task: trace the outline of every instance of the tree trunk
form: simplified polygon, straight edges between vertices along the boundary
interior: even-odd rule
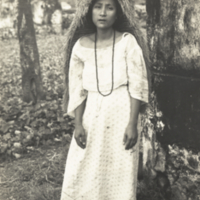
[[[198,0],[147,0],[148,28],[148,35],[149,45],[151,49],[151,60],[153,61],[153,65],[157,68],[165,69],[166,70],[175,73],[183,72],[183,70],[188,71],[196,71],[198,68],[198,75],[199,77],[200,61],[200,19],[199,21],[200,13],[200,1]]]
[[[152,64],[152,70],[154,73],[154,87],[159,105],[159,107],[164,114],[165,124],[167,124],[165,131],[166,132],[165,137],[159,139],[166,143],[176,143],[180,142],[185,145],[185,147],[199,148],[199,145],[195,141],[199,141],[200,137],[198,133],[200,126],[198,122],[200,120],[200,116],[199,112],[200,108],[200,39],[200,0],[146,0],[147,12],[147,34],[150,51],[150,57]]]
[[[20,59],[22,70],[22,81],[23,99],[25,102],[29,102],[33,101],[36,104],[37,100],[44,99],[45,97],[43,90],[41,73],[39,59],[39,55],[36,41],[35,32],[33,24],[32,14],[30,2],[29,0],[18,0],[18,32],[18,36],[20,48]]]

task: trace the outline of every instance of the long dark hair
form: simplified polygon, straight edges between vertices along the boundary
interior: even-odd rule
[[[69,82],[68,78],[69,72],[69,66],[72,49],[76,41],[81,37],[96,32],[96,27],[92,20],[92,11],[93,7],[97,0],[91,0],[91,2],[88,0],[79,0],[78,7],[77,12],[78,10],[78,15],[72,23],[68,33],[67,42],[65,60],[65,83],[64,102],[63,107],[66,113],[69,99]],[[133,35],[136,39],[143,52],[143,55],[145,60],[148,78],[149,92],[149,98],[150,100],[151,88],[151,77],[150,66],[151,64],[149,58],[149,51],[148,46],[138,25],[137,26],[137,21],[133,20],[134,19],[132,9],[132,5],[131,1],[127,0],[113,0],[116,2],[117,12],[117,19],[114,25],[113,24],[114,29],[120,32],[127,32]],[[84,11],[84,15],[80,14]]]

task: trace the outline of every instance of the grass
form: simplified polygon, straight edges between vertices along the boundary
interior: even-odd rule
[[[23,158],[12,160],[7,160],[1,164],[0,172],[0,200],[7,200],[12,198],[16,200],[52,200],[56,200],[60,198],[61,189],[62,185],[63,177],[69,144],[58,143],[57,145],[56,143],[51,146],[44,146],[40,148],[36,149],[28,154],[24,155]]]

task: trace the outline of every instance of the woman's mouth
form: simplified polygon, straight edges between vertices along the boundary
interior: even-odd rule
[[[102,22],[106,22],[106,20],[104,19],[99,19],[98,21]]]

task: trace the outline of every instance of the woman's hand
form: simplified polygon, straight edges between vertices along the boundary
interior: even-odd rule
[[[123,142],[125,146],[125,149],[128,150],[132,148],[137,142],[138,134],[137,130],[137,126],[135,125],[128,125],[125,131],[124,135]]]
[[[83,150],[86,146],[86,141],[87,137],[85,133],[84,129],[82,125],[82,119],[86,104],[86,98],[75,110],[75,132],[74,136],[78,146],[82,148]]]
[[[79,147],[82,147],[80,148],[85,149],[86,145],[87,136],[82,125],[83,124],[77,124],[79,125],[75,125],[75,134],[74,136],[77,143]]]

